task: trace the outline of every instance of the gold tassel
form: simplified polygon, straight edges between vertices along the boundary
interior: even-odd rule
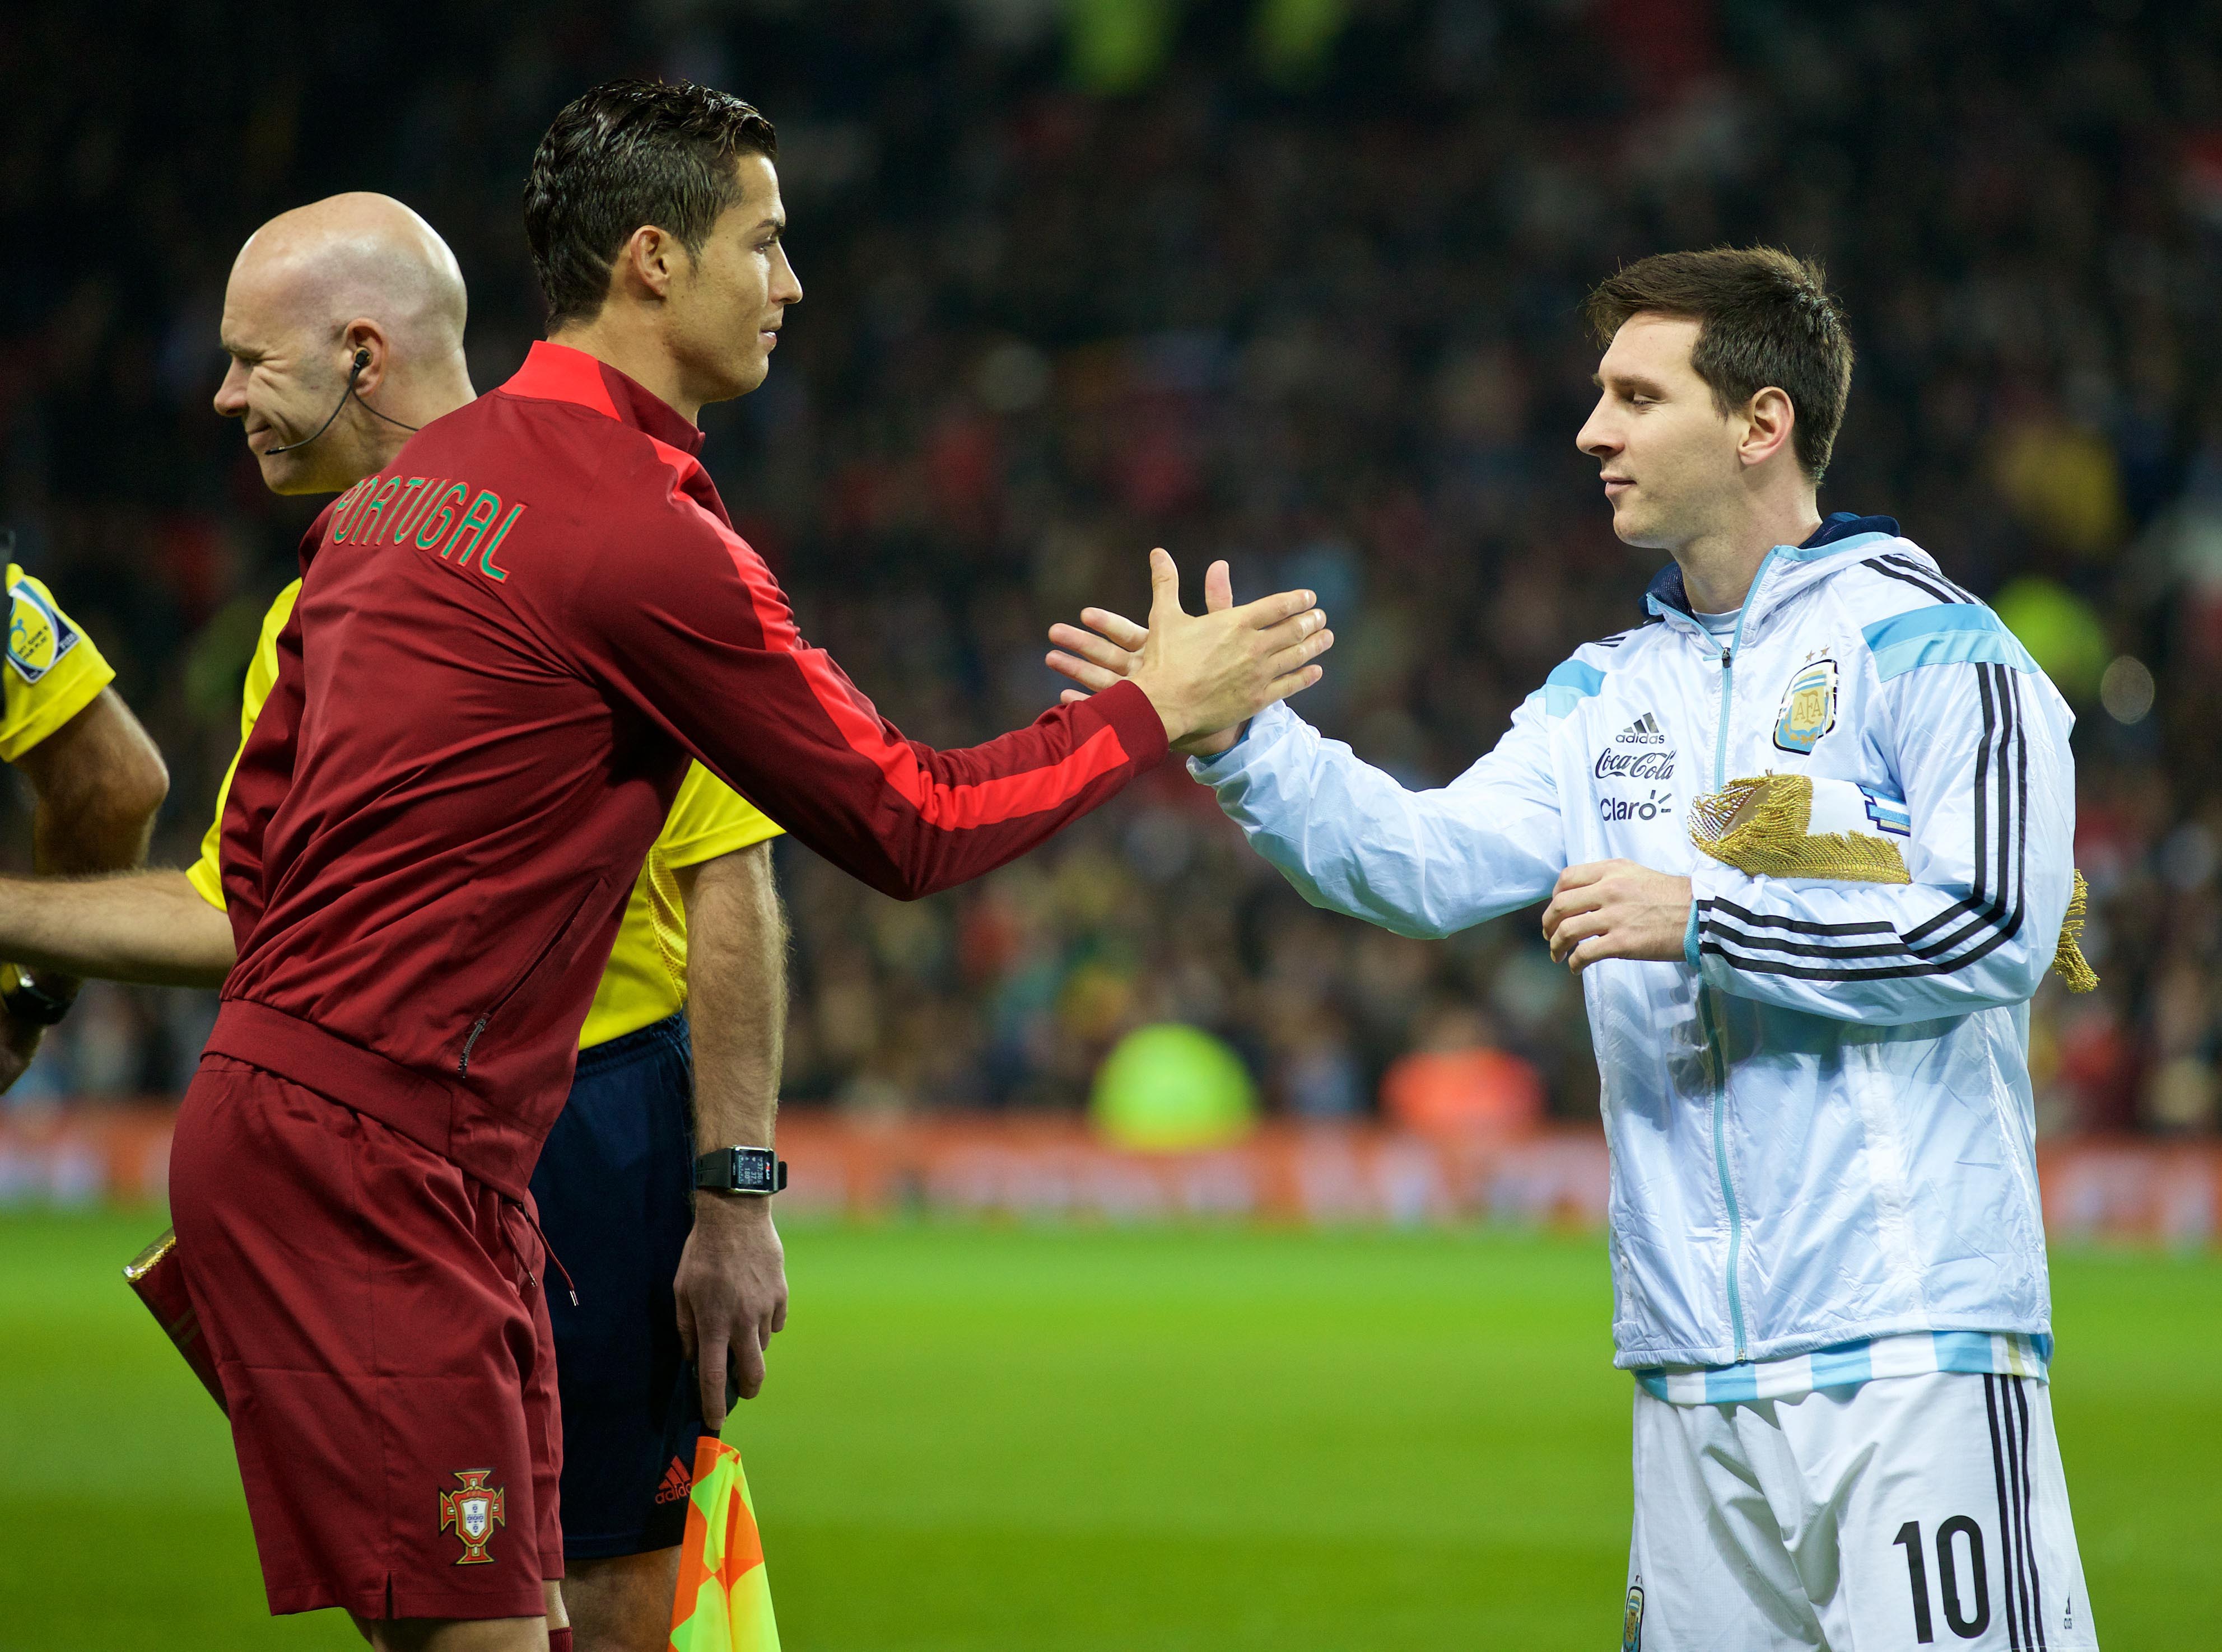
[[[1690,835],[1704,853],[1750,875],[1906,884],[1911,879],[1897,847],[1881,837],[1854,833],[1809,835],[1812,801],[1812,781],[1803,774],[1777,774],[1732,780],[1718,793],[1698,798],[1692,804]]]
[[[2081,952],[2079,941],[2087,919],[2088,889],[2084,877],[2078,869],[2073,873],[2073,892],[2062,922],[2052,967],[2062,978],[2069,993],[2085,993],[2095,989],[2100,980]]]

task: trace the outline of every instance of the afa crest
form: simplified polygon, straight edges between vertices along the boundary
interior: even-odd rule
[[[1787,687],[1773,733],[1773,742],[1779,750],[1807,755],[1835,725],[1837,710],[1838,670],[1835,661],[1824,656],[1801,667]]]
[[[1644,1616],[1645,1593],[1640,1580],[1629,1586],[1626,1598],[1623,1621],[1622,1652],[1641,1652],[1642,1620]]]
[[[461,1486],[456,1492],[438,1493],[442,1531],[452,1527],[464,1547],[456,1565],[492,1563],[494,1558],[486,1551],[495,1524],[505,1524],[505,1499],[503,1488],[488,1487],[485,1483],[493,1468],[454,1471]]]
[[[43,593],[28,579],[18,579],[10,588],[10,613],[6,657],[9,665],[26,684],[36,684],[78,643],[78,635]]]

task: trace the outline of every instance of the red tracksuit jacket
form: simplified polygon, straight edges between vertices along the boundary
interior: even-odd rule
[[[699,429],[623,374],[579,352],[540,343],[507,385],[424,429],[387,467],[336,501],[304,546],[304,585],[279,645],[279,676],[238,762],[223,822],[223,879],[239,952],[209,1048],[299,1082],[391,1125],[506,1193],[520,1195],[570,1081],[576,1039],[640,863],[662,825],[692,754],[812,848],[879,890],[910,898],[953,885],[1019,856],[1162,758],[1166,736],[1147,698],[1127,684],[978,748],[941,753],[903,738],[825,654],[801,641],[778,584],[732,526],[696,453]]]

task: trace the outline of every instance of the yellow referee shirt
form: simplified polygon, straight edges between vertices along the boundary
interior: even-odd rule
[[[690,767],[662,833],[652,846],[629,898],[623,920],[581,1036],[581,1048],[594,1047],[667,1017],[684,1006],[687,999],[687,935],[684,906],[674,873],[676,869],[705,862],[776,835],[782,829],[697,763]],[[292,610],[300,584],[297,579],[280,592],[267,612],[245,684],[242,717],[242,746],[271,690],[277,673],[276,641]],[[224,904],[217,860],[221,820],[232,773],[229,770],[198,860],[187,874],[197,891],[221,910]],[[9,678],[9,728],[14,728],[16,681]],[[108,679],[105,664],[91,654],[103,673],[85,698]],[[90,642],[78,641],[77,649],[90,652]]]
[[[10,610],[5,666],[0,668],[0,679],[4,679],[4,705],[0,705],[0,760],[13,763],[64,725],[92,702],[114,678],[114,672],[89,638],[59,608],[47,587],[11,562],[5,570]]]

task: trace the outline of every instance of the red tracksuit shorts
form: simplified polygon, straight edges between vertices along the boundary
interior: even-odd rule
[[[190,1294],[221,1375],[272,1612],[342,1607],[365,1618],[540,1617],[543,1580],[562,1574],[557,1489],[562,1440],[551,1335],[539,1277],[545,1253],[531,1212],[405,1136],[317,1092],[226,1056],[205,1055],[183,1102],[170,1161],[173,1214]]]

